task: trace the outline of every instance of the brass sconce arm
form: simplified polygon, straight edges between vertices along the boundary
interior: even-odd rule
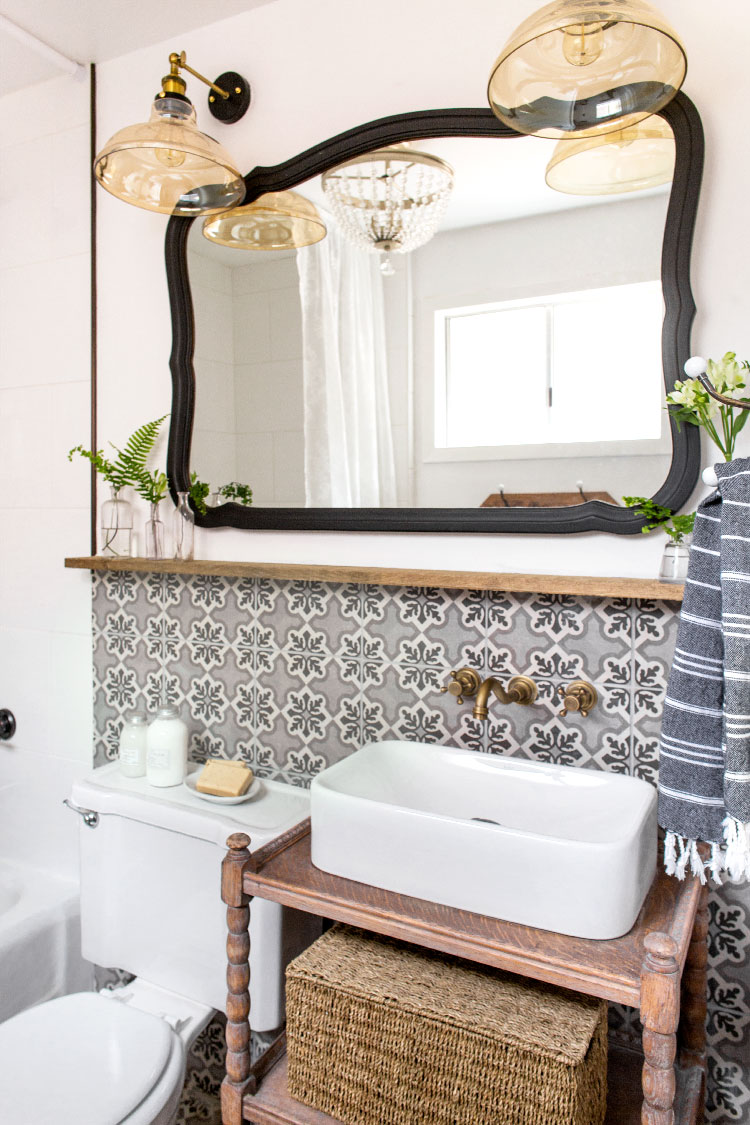
[[[173,52],[169,55],[170,69],[170,75],[163,78],[163,84],[172,81],[176,78],[185,85],[179,77],[179,69],[185,70],[193,76],[198,79],[225,99],[229,99],[230,93],[209,80],[186,63],[186,53],[183,51],[179,53]]]

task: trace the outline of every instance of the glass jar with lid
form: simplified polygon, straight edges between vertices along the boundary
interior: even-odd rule
[[[124,776],[133,778],[145,775],[146,771],[146,744],[148,724],[146,711],[136,710],[127,714],[122,726],[119,739],[119,755],[120,771]]]
[[[147,740],[146,772],[148,784],[159,787],[169,787],[182,784],[187,772],[188,728],[179,716],[178,708],[171,706],[162,706],[148,727]]]

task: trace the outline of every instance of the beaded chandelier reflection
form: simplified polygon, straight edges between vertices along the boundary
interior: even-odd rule
[[[680,39],[661,14],[643,0],[561,0],[542,8],[518,27],[493,66],[488,89],[489,106],[501,120],[519,132],[557,139],[573,135],[580,137],[604,133],[633,124],[664,107],[681,87],[686,71],[686,54]]]
[[[546,170],[545,180],[549,187],[562,193],[593,196],[627,193],[651,188],[670,182],[673,176],[675,157],[674,137],[668,124],[659,116],[652,116],[632,126],[607,134],[575,140],[562,140],[556,145]]]
[[[250,204],[234,208],[211,217],[204,222],[202,233],[209,241],[228,247],[245,250],[269,251],[300,248],[320,241],[326,236],[326,228],[316,208],[308,199],[293,191],[265,193]]]
[[[448,204],[453,186],[453,170],[446,162],[429,154],[398,145],[368,153],[324,174],[322,185],[327,202],[344,235],[358,247],[381,254],[381,271],[387,275],[394,272],[388,253],[407,253],[423,245],[432,238]]]
[[[230,156],[220,144],[197,128],[195,110],[185,94],[186,84],[178,72],[182,67],[211,87],[209,107],[213,115],[225,123],[233,123],[243,115],[250,101],[249,85],[236,72],[228,72],[212,83],[186,64],[184,52],[170,54],[170,73],[162,79],[162,89],[155,98],[148,122],[127,127],[117,132],[97,155],[94,164],[94,173],[101,186],[123,201],[142,208],[170,215],[191,216],[216,213],[242,201],[245,183]]]

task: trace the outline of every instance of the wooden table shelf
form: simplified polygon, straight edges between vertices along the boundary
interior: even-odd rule
[[[251,854],[248,837],[240,832],[231,837],[223,868],[222,894],[227,906],[228,940],[227,1075],[221,1091],[224,1125],[240,1125],[243,1120],[265,1125],[328,1125],[333,1119],[290,1098],[286,1087],[286,1064],[281,1041],[270,1055],[251,1066],[249,1050],[249,903],[257,897],[514,973],[638,1008],[644,1025],[644,1055],[611,1047],[607,1125],[699,1125],[703,1120],[705,1061],[707,891],[691,876],[681,883],[659,871],[633,929],[621,939],[599,941],[568,937],[406,897],[324,873],[311,865],[308,821]]]
[[[662,582],[657,579],[598,576],[583,576],[371,567],[321,564],[244,562],[240,561],[151,559],[133,557],[88,556],[65,558],[66,568],[108,572],[172,573],[186,575],[210,575],[231,578],[268,578],[280,581],[297,581],[454,589],[635,599],[683,601],[684,584]]]

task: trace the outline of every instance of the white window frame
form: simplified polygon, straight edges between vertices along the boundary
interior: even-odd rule
[[[438,443],[438,435],[445,441],[447,386],[447,324],[451,317],[501,310],[536,307],[575,301],[588,292],[622,288],[648,280],[627,282],[612,286],[592,286],[587,289],[522,297],[517,299],[463,305],[445,308],[439,300],[426,301],[422,311],[433,318],[431,377],[428,390],[430,424],[423,428],[423,462],[428,463],[459,461],[495,461],[564,458],[671,455],[672,443],[667,411],[662,412],[661,433],[658,438],[626,440],[601,441],[592,436],[590,441],[578,442],[483,446],[449,447]]]

